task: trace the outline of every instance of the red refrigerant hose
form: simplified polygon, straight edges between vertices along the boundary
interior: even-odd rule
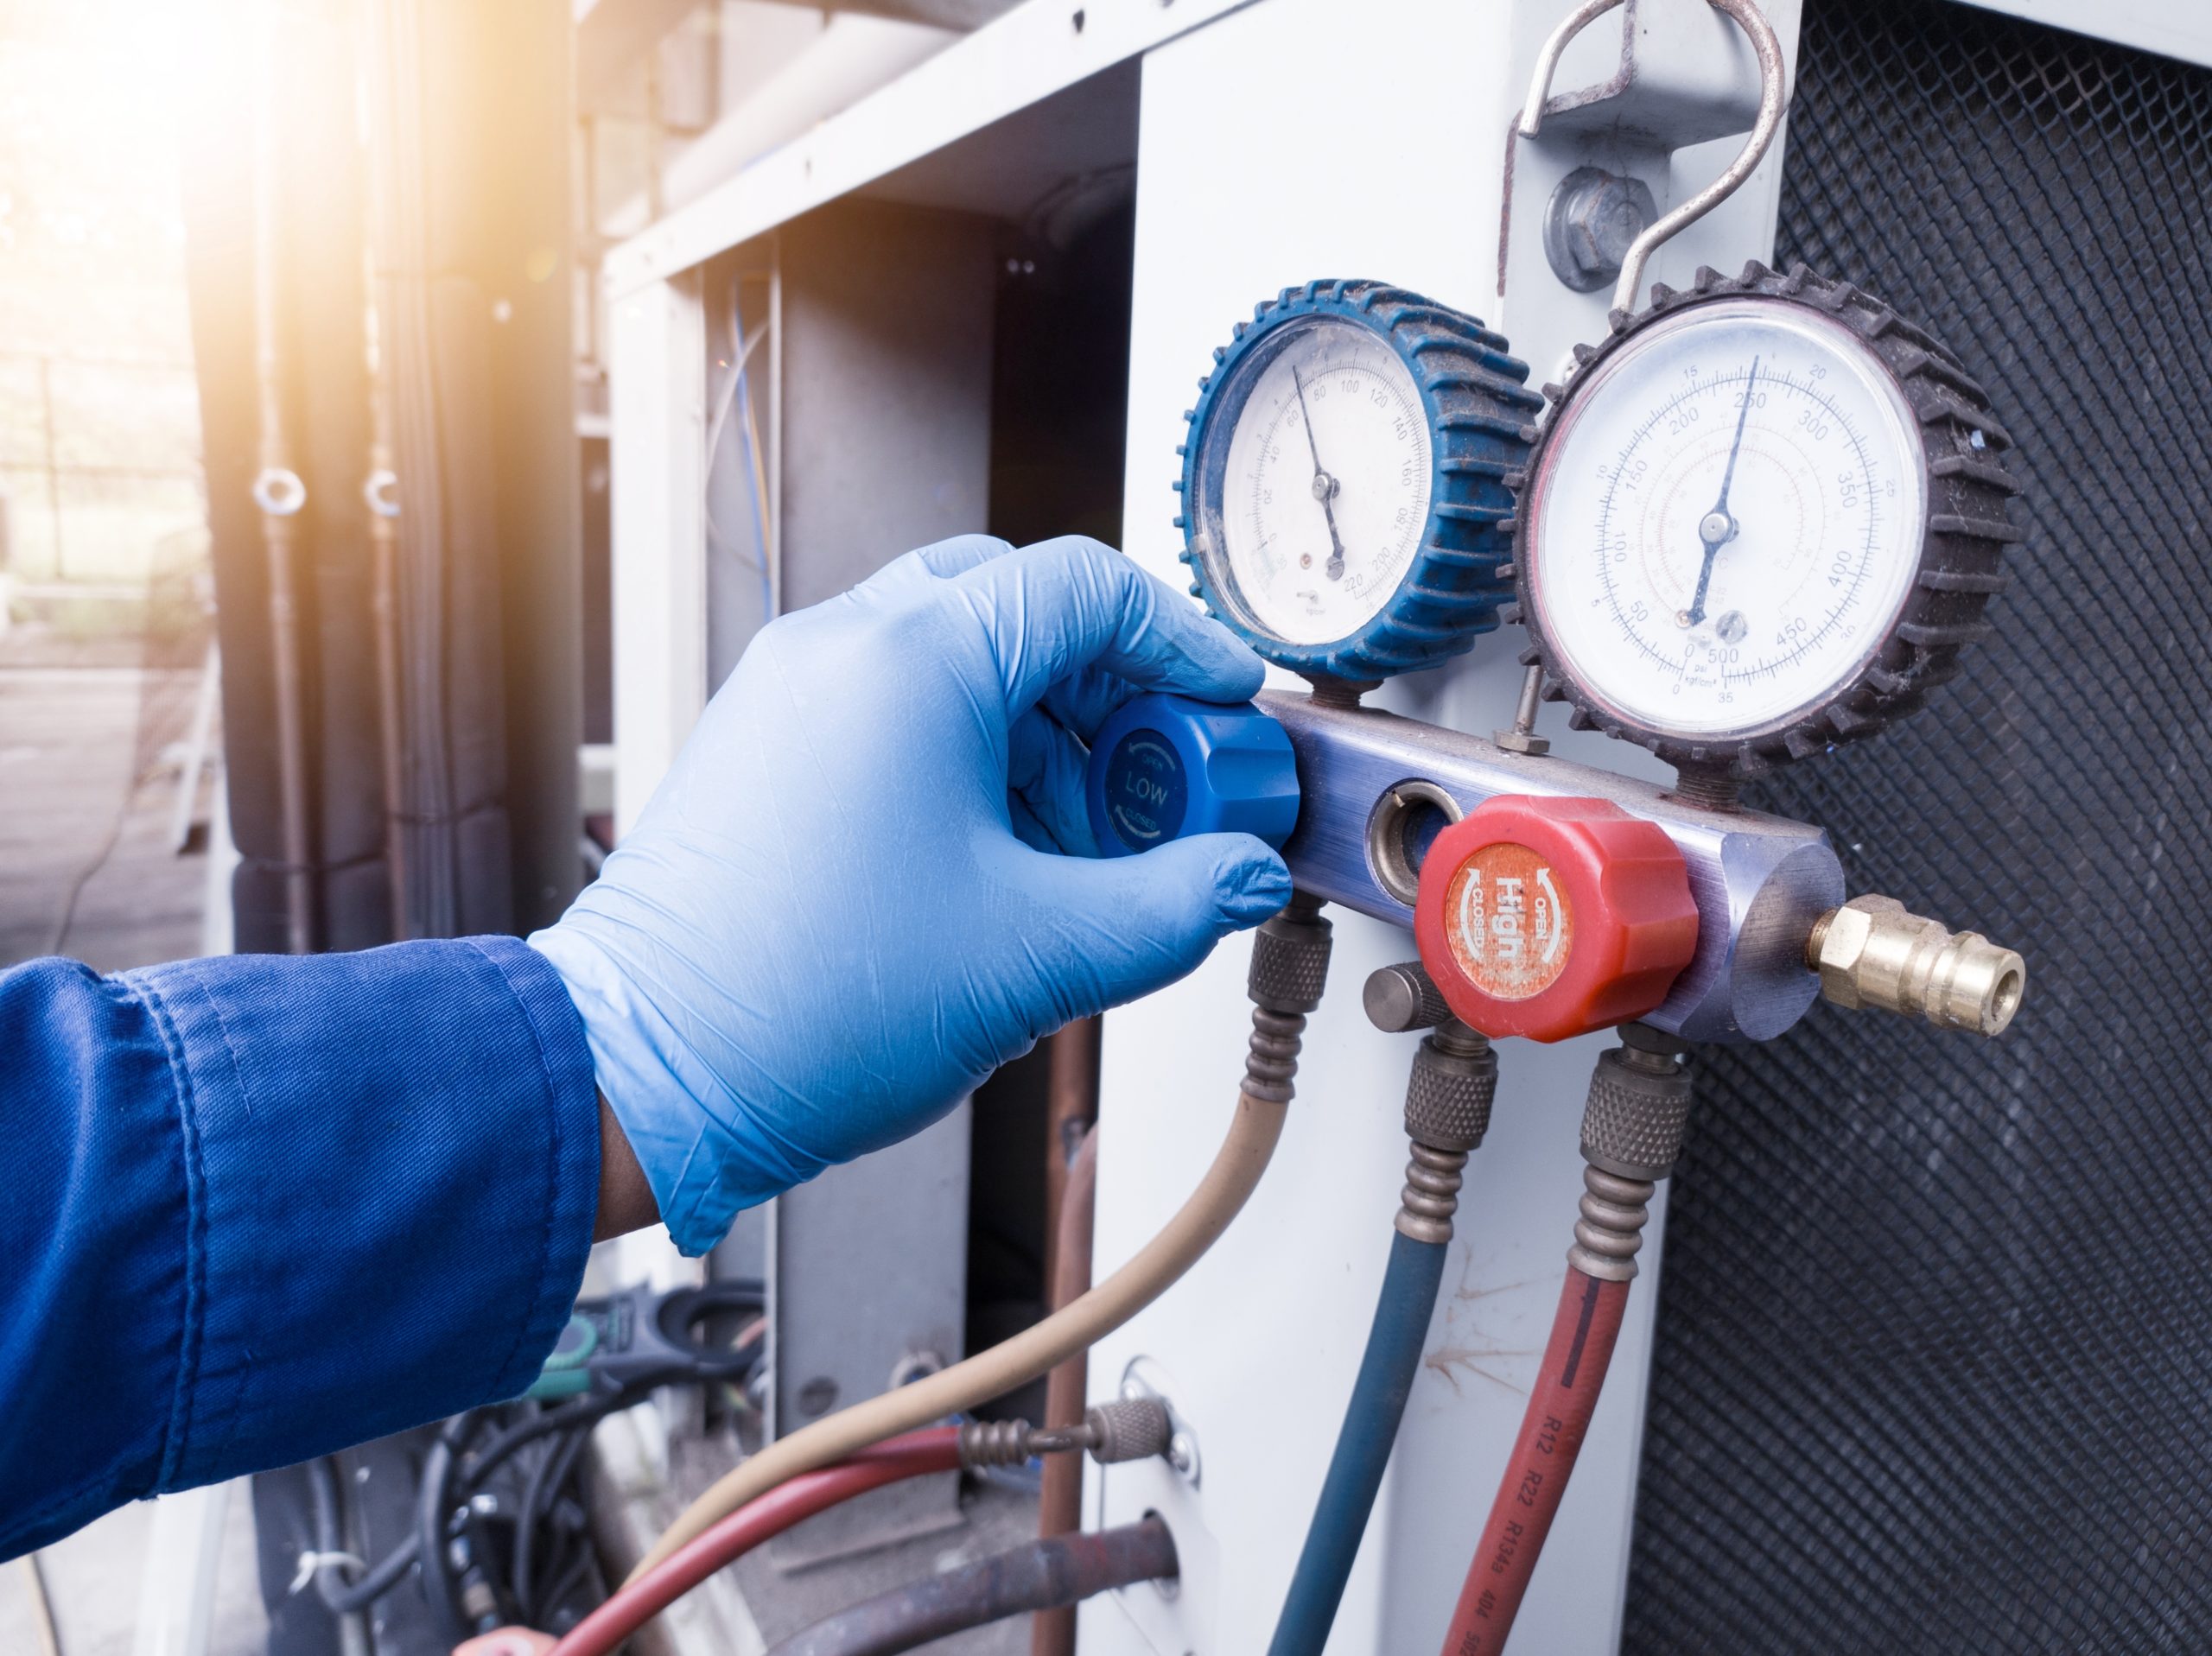
[[[957,1469],[961,1463],[959,1428],[948,1426],[914,1431],[861,1450],[843,1462],[794,1477],[730,1513],[634,1581],[620,1589],[555,1646],[552,1656],[607,1656],[671,1602],[753,1548],[815,1514],[875,1488],[931,1473]]]
[[[1496,1656],[1503,1651],[1586,1434],[1622,1323],[1629,1285],[1626,1281],[1602,1280],[1570,1267],[1535,1391],[1530,1395],[1519,1434],[1461,1591],[1444,1647],[1445,1656]]]
[[[1580,1133],[1584,1186],[1561,1299],[1521,1429],[1455,1608],[1441,1656],[1502,1656],[1589,1427],[1617,1341],[1656,1182],[1668,1176],[1680,1151],[1692,1093],[1681,1041],[1658,1030],[1632,1023],[1621,1028],[1622,1045],[1600,1053],[1593,1072]]]

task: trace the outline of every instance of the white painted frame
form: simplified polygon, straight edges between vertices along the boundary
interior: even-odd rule
[[[632,826],[706,704],[706,369],[704,316],[696,273],[680,272],[634,289],[614,301],[608,337],[611,435],[613,714],[615,755],[614,813],[618,837]]]
[[[613,675],[617,834],[633,823],[705,705],[705,479],[706,367],[699,265],[1096,73],[1251,3],[1255,0],[1029,0],[610,252],[601,275],[612,305],[607,347],[610,393],[613,613]],[[771,535],[780,536],[780,462],[772,473]],[[780,456],[780,433],[771,432],[772,452]]]
[[[1965,3],[2018,16],[2057,29],[2138,48],[2204,67],[2212,67],[2212,7],[2199,0],[1960,0]]]

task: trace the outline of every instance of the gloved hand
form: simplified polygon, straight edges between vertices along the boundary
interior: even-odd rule
[[[741,1209],[927,1126],[1001,1064],[1065,1023],[1159,988],[1192,970],[1224,934],[1262,921],[1288,898],[1288,871],[1265,843],[1243,834],[1195,836],[1128,857],[1096,860],[1083,794],[1087,737],[1139,688],[1238,702],[1260,688],[1262,664],[1239,640],[1109,548],[1073,537],[1016,550],[975,536],[909,554],[845,595],[777,621],[759,635],[717,695],[637,824],[560,923],[528,940],[556,968],[584,1019],[600,1086],[649,1179],[671,1234],[687,1253],[705,1252]]]

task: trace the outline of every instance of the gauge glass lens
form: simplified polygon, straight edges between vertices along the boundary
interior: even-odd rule
[[[1629,722],[1672,736],[1748,736],[1780,727],[1818,708],[1856,678],[1883,644],[1907,600],[1920,563],[1924,534],[1924,460],[1916,425],[1900,390],[1876,357],[1844,328],[1790,304],[1755,300],[1714,301],[1652,327],[1599,367],[1560,409],[1532,493],[1529,575],[1531,605],[1558,663],[1594,702]]]
[[[1254,628],[1291,644],[1319,646],[1348,638],[1378,614],[1396,591],[1421,543],[1431,496],[1431,436],[1419,390],[1402,360],[1385,339],[1358,324],[1315,318],[1283,324],[1238,364],[1205,435],[1198,473],[1206,567],[1214,586]]]

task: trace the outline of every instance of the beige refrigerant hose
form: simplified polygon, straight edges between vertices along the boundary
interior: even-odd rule
[[[1123,1266],[1074,1302],[1017,1336],[940,1372],[834,1414],[766,1446],[717,1482],[682,1513],[626,1578],[634,1581],[724,1517],[794,1476],[829,1465],[889,1437],[942,1420],[1024,1385],[1122,1325],[1181,1278],[1222,1234],[1248,1200],[1271,1158],[1284,1122],[1305,1016],[1319,1001],[1326,968],[1330,925],[1302,895],[1255,935],[1251,977],[1255,1025],[1246,1075],[1228,1135],[1202,1181],[1168,1224]]]

